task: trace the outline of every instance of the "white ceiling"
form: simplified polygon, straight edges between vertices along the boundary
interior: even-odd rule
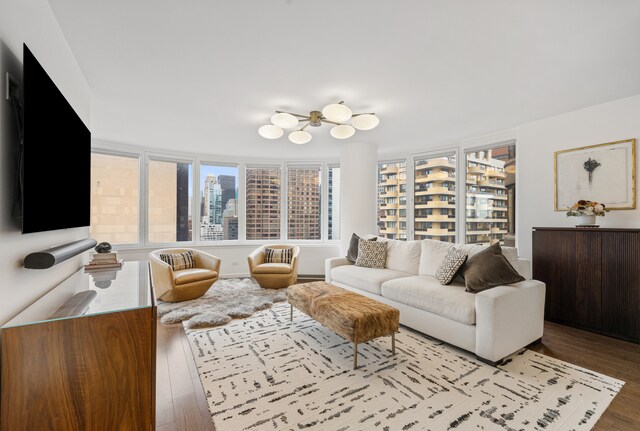
[[[337,156],[342,142],[329,137],[329,126],[311,130],[314,139],[304,147],[292,144],[284,137],[277,141],[267,141],[257,134],[258,126],[266,124],[275,109],[304,113],[342,99],[355,111],[375,111],[381,119],[379,128],[349,138],[377,144],[381,154],[410,150],[423,151],[442,144],[514,127],[526,122],[640,93],[640,2],[635,0],[426,1],[338,0],[313,1],[293,0],[48,0],[93,92],[91,128],[94,138],[149,147],[210,154],[267,157],[306,158]]]

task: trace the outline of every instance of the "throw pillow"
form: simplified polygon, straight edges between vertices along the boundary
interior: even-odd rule
[[[174,271],[182,270],[186,269],[195,268],[195,259],[192,251],[188,251],[184,252],[167,254],[159,254],[160,259],[171,266]]]
[[[490,288],[502,285],[519,282],[525,280],[513,267],[502,253],[500,244],[496,243],[470,257],[460,271],[465,280],[466,290],[468,292],[477,293]]]
[[[450,248],[442,262],[436,271],[435,278],[439,281],[441,285],[447,285],[451,284],[459,270],[463,266],[467,259],[467,254],[460,250],[454,247]]]
[[[293,252],[292,248],[279,249],[271,248],[265,248],[265,263],[283,263],[290,264],[292,259]]]
[[[361,239],[357,234],[353,233],[351,238],[349,247],[346,258],[349,262],[355,263],[357,259],[358,255],[358,244],[360,239]],[[377,237],[372,237],[374,238],[369,239],[369,241],[376,241]]]
[[[360,239],[358,243],[358,255],[355,264],[357,266],[371,268],[384,269],[386,265],[387,249],[387,244],[384,242],[379,242]]]

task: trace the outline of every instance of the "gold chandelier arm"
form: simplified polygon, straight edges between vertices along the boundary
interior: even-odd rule
[[[358,113],[356,114],[352,114],[352,118],[357,116],[364,115],[375,115],[375,113]]]
[[[310,125],[310,122],[309,122],[306,124],[300,129],[298,130],[304,131],[304,129]]]
[[[341,123],[328,120],[324,117],[321,117],[322,124],[323,123],[328,123],[336,125],[342,125],[346,123]]]
[[[301,118],[308,120],[310,119],[310,116],[306,115],[299,114],[283,111],[276,110],[275,113],[284,113],[288,114]]]

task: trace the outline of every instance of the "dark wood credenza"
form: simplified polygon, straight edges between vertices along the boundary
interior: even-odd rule
[[[2,372],[0,414],[0,431],[33,430],[55,430],[92,431],[133,430],[147,431],[155,429],[156,304],[149,278],[148,262],[126,262],[120,271],[87,273],[82,269],[57,286],[1,328]]]
[[[634,342],[640,344],[640,229],[566,228],[533,227],[533,278],[546,283],[545,319],[551,321]]]

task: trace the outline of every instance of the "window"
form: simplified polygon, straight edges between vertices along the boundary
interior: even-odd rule
[[[414,239],[418,240],[425,239],[430,239],[448,242],[455,242],[456,237],[455,204],[456,185],[455,181],[456,163],[455,153],[441,157],[421,158],[415,160],[414,171]]]
[[[139,158],[134,156],[123,156],[92,153],[91,158],[91,220],[90,233],[93,238],[100,242],[105,241],[115,244],[133,244],[138,243],[139,233]]]
[[[152,243],[166,243],[192,241],[192,231],[191,196],[193,176],[192,163],[186,162],[155,160],[150,160],[148,166],[148,240]]]
[[[403,160],[402,162],[384,162],[378,164],[378,194],[377,198],[378,206],[378,235],[386,238],[404,240],[406,239],[406,212],[402,211],[406,209],[406,164]],[[398,214],[405,214],[399,217]]]
[[[280,168],[274,167],[246,167],[246,236],[247,240],[255,240],[276,239],[280,239],[280,191],[281,187]]]
[[[238,233],[237,191],[238,185],[238,166],[221,166],[209,164],[200,164],[200,195],[201,199],[200,208],[200,240],[205,241],[238,240]]]
[[[328,170],[328,240],[336,240],[340,239],[340,167],[329,167]]]
[[[288,167],[287,172],[287,211],[288,239],[307,240],[321,240],[321,183],[320,179],[321,171],[320,167]]]
[[[478,150],[466,153],[467,186],[466,201],[466,243],[488,244],[499,242],[503,245],[515,246],[515,165],[516,157],[515,144]]]

